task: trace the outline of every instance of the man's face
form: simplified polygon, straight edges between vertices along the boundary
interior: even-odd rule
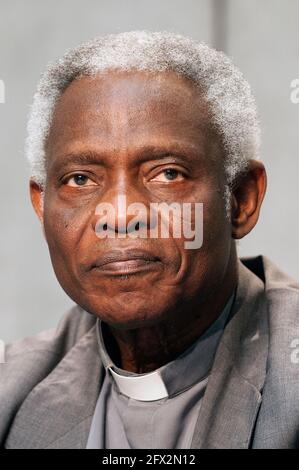
[[[226,217],[223,195],[225,181],[222,157],[216,135],[211,127],[209,109],[195,85],[172,73],[110,72],[96,77],[84,77],[71,83],[56,106],[47,144],[47,181],[44,199],[44,228],[55,272],[60,283],[69,296],[86,310],[97,315],[112,326],[130,328],[154,324],[165,318],[182,305],[198,300],[198,304],[217,293],[225,275],[232,245],[230,224]],[[203,203],[203,245],[197,249],[186,249],[184,237],[176,238],[170,234],[168,238],[142,238],[118,237],[119,228],[116,220],[115,237],[98,238],[95,230],[98,219],[95,208],[102,203],[109,203],[118,208],[118,196],[126,196],[127,205],[138,202],[149,208],[151,203]],[[127,224],[132,216],[127,215],[123,221]],[[125,250],[139,250],[134,253]]]

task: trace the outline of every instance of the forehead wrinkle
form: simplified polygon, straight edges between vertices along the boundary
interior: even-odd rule
[[[168,77],[165,73],[153,76],[149,74],[143,75],[141,81],[139,72],[133,75],[134,87],[127,77],[133,73],[126,73],[125,77],[116,75],[116,84],[100,76],[96,78],[84,77],[73,82],[62,96],[57,106],[50,135],[54,152],[59,151],[59,136],[67,136],[72,142],[77,138],[88,142],[89,137],[93,141],[106,141],[113,140],[115,149],[127,151],[130,145],[143,138],[152,138],[154,133],[157,139],[167,138],[171,141],[181,133],[195,143],[202,145],[209,132],[209,110],[196,88],[181,77]],[[178,88],[185,99],[168,83]],[[196,107],[194,103],[192,98],[196,98]],[[79,119],[73,119],[74,113]]]
[[[128,121],[133,121],[135,114],[137,123],[140,115],[143,111],[146,115],[158,110],[163,106],[169,113],[173,112],[175,114],[181,111],[181,118],[183,118],[183,113],[188,116],[194,109],[194,102],[197,101],[202,114],[199,118],[208,118],[209,114],[207,105],[204,100],[199,88],[185,78],[178,76],[174,73],[165,72],[157,74],[144,73],[140,72],[111,72],[103,76],[99,75],[95,77],[82,77],[74,81],[65,92],[66,94],[73,90],[74,87],[79,87],[80,94],[76,93],[71,100],[72,107],[82,96],[86,105],[91,105],[92,111],[85,106],[86,112],[106,118],[108,117],[112,109],[114,116],[120,114],[119,105],[120,101],[123,105],[123,113],[126,113]],[[110,118],[110,122],[114,123],[115,119]],[[115,108],[118,110],[115,114]]]

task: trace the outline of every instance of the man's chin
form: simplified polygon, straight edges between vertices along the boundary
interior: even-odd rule
[[[151,304],[140,303],[136,301],[134,305],[129,305],[124,302],[122,306],[116,305],[115,306],[111,305],[108,312],[106,308],[96,307],[92,307],[88,310],[113,328],[120,329],[133,329],[149,327],[156,325],[164,318],[166,314],[165,309],[162,308],[156,304],[155,306]]]
[[[110,296],[115,296],[124,295],[132,293],[132,295],[145,292],[152,286],[163,281],[160,270],[149,270],[142,270],[131,273],[121,273],[106,275],[103,273],[93,270],[90,277],[87,281],[87,283],[93,286],[95,291],[100,285],[101,290],[108,292]]]
[[[139,318],[139,317],[135,315],[136,316],[129,316],[121,321],[120,322],[118,318],[113,321],[109,321],[109,323],[107,322],[111,327],[116,329],[123,330],[128,330],[145,328],[149,328],[159,324],[161,320],[162,316],[158,315],[159,316],[151,316],[153,315],[143,318]]]

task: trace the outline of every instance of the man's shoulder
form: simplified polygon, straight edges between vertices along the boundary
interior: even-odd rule
[[[96,320],[95,316],[88,313],[77,305],[73,305],[63,316],[56,327],[41,332],[33,336],[27,337],[21,340],[6,344],[5,349],[5,363],[10,363],[13,361],[23,361],[28,356],[34,355],[39,356],[47,355],[62,358],[68,351],[94,324]]]
[[[253,273],[261,279],[264,285],[264,298],[266,306],[269,341],[269,351],[268,366],[274,363],[278,374],[280,368],[289,369],[294,369],[293,364],[290,359],[294,357],[294,349],[299,348],[299,283],[290,276],[284,272],[274,263],[265,256],[257,256],[259,257],[242,259],[243,264]],[[298,376],[299,369],[297,364],[296,371],[291,371]]]
[[[264,296],[266,304],[268,327],[268,348],[266,368],[266,377],[263,389],[263,399],[256,428],[254,447],[261,448],[293,448],[298,446],[298,436],[299,416],[298,407],[299,385],[299,283],[280,269],[277,265],[264,256],[242,260],[246,267],[261,279],[264,284]],[[275,426],[268,425],[275,422]]]
[[[20,406],[27,396],[35,387],[38,384],[45,379],[59,363],[68,352],[95,324],[96,317],[86,312],[78,306],[74,305],[62,318],[56,328],[50,329],[33,336],[6,345],[4,351],[4,362],[0,364],[0,440],[12,419]]]
[[[267,257],[260,255],[260,256],[248,258],[240,258],[243,264],[264,283],[265,293],[268,305],[268,312],[271,317],[282,317],[285,323],[289,320],[293,319],[298,326],[299,316],[299,282],[286,273]]]

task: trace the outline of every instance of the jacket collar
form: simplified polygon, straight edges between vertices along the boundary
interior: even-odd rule
[[[32,449],[47,448],[85,448],[94,410],[104,375],[103,369],[98,350],[96,334],[94,325],[71,349],[47,378],[38,384],[23,403],[15,419],[5,444],[5,448],[28,448]]]
[[[261,391],[265,380],[267,363],[268,347],[268,329],[266,300],[263,282],[239,261],[239,279],[235,303],[232,310],[231,318],[224,332],[218,348],[196,425],[191,448],[250,448],[251,437],[262,398]]]

